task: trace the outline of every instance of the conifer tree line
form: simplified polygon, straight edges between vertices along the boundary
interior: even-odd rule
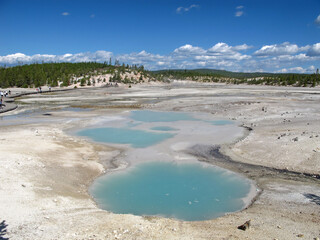
[[[17,87],[22,87],[26,88],[31,87],[37,87],[47,85],[54,87],[60,83],[60,86],[67,86],[72,84],[72,79],[81,77],[86,78],[101,73],[101,74],[108,73],[114,75],[118,75],[126,71],[130,70],[138,72],[144,72],[144,66],[119,64],[119,60],[115,60],[115,64],[113,66],[110,59],[108,63],[106,62],[102,63],[94,62],[66,63],[67,62],[59,63],[46,63],[38,64],[38,63],[27,65],[22,65],[11,67],[0,67],[0,88]]]
[[[65,63],[49,63],[22,65],[11,67],[0,67],[0,88],[17,87],[37,87],[47,85],[54,87],[59,85],[62,86],[68,86],[73,83],[74,79],[80,78],[81,86],[90,85],[90,77],[95,75],[104,74],[111,74],[110,81],[114,82],[133,83],[133,80],[121,75],[131,71],[136,75],[139,73],[139,81],[143,81],[143,76],[151,80],[163,81],[167,81],[171,79],[207,82],[220,82],[236,84],[268,85],[281,86],[290,86],[313,87],[320,85],[320,77],[319,70],[312,74],[293,74],[253,73],[232,72],[221,70],[204,69],[186,70],[163,70],[150,72],[145,70],[143,65],[120,65],[119,60],[116,59],[113,66],[111,58],[108,62],[101,63],[95,62]]]
[[[315,73],[311,74],[304,74],[290,73],[286,74],[268,73],[254,73],[232,72],[221,70],[200,69],[190,70],[181,70],[162,70],[153,72],[154,77],[159,80],[175,79],[180,80],[186,80],[206,82],[216,82],[236,84],[262,85],[283,86],[311,87],[313,87],[320,85],[320,78],[319,69],[317,69]]]

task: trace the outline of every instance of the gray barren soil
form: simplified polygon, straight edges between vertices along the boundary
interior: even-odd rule
[[[0,115],[0,177],[0,209],[1,237],[12,239],[263,239],[318,239],[320,235],[320,95],[320,88],[300,88],[198,84],[180,81],[169,84],[135,85],[131,88],[97,88],[23,96],[15,101],[19,106],[16,110]],[[124,149],[93,143],[70,134],[71,130],[113,118],[119,114],[132,109],[143,109],[207,113],[213,118],[232,119],[244,128],[243,135],[232,142],[208,145],[195,144],[184,152],[198,159],[239,173],[255,181],[257,185],[257,194],[250,206],[240,212],[232,213],[211,221],[187,222],[174,219],[115,214],[99,209],[88,193],[88,189],[94,179],[110,169],[127,165],[121,159],[125,153]],[[251,226],[247,231],[240,230],[236,227],[251,219]]]

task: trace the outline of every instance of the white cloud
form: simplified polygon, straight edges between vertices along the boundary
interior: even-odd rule
[[[149,53],[144,50],[138,53],[136,53],[124,54],[115,56],[115,58],[124,63],[129,64],[143,65],[148,69],[156,69],[160,66],[168,66],[169,63],[170,65],[171,59],[169,56],[161,56],[163,55]]]
[[[317,44],[314,44],[309,48],[307,52],[307,56],[320,56],[320,43],[315,43]]]
[[[70,15],[70,13],[68,12],[64,12],[62,13],[61,14],[61,15],[66,16]]]
[[[240,17],[245,13],[242,11],[236,11],[235,15],[236,17]]]
[[[304,73],[306,70],[304,68],[300,67],[292,67],[294,68],[290,68],[289,71],[292,72]]]
[[[243,8],[244,10],[244,6],[237,6],[236,8],[235,17],[239,17],[243,16],[244,13]]]
[[[220,42],[220,43],[215,44],[215,45],[208,50],[209,52],[214,53],[230,53],[232,51],[230,46],[228,44]]]
[[[320,26],[320,15],[315,19],[314,23],[315,21],[315,24]]]
[[[61,57],[64,58],[72,57],[72,54],[67,54],[69,53],[65,54]]]
[[[182,13],[187,12],[194,8],[198,8],[201,6],[194,4],[193,4],[188,7],[178,7],[176,10],[177,13]]]
[[[259,56],[272,56],[285,55],[289,55],[294,54],[304,49],[299,49],[299,47],[295,44],[290,44],[289,42],[285,42],[281,44],[267,45],[263,46],[263,47],[255,52],[254,55]]]
[[[311,65],[308,69],[308,71],[311,71],[312,72],[316,70],[315,66]]]
[[[241,44],[243,45],[238,45],[232,48],[236,51],[238,51],[247,50],[253,47],[246,44]]]
[[[174,50],[174,53],[177,54],[188,55],[192,54],[197,55],[206,53],[205,52],[205,50],[199,47],[195,47],[189,44],[187,44],[185,45],[180,47]]]
[[[14,53],[16,54],[12,54],[5,56],[0,56],[0,63],[7,64],[16,64],[20,62],[29,61],[30,57],[24,54],[20,53]]]
[[[159,66],[163,66],[167,63],[160,61],[158,61],[157,64]]]
[[[215,53],[232,54],[233,54],[237,51],[247,50],[251,47],[246,44],[234,46],[234,47],[222,42],[215,44],[214,46],[209,49],[208,48],[208,52]]]
[[[223,43],[218,43],[215,45],[209,49],[208,48],[208,53],[209,55],[220,56],[221,59],[228,59],[241,60],[250,58],[250,56],[239,53],[238,51],[245,50],[249,49],[251,47],[247,45],[246,44],[234,46],[235,47],[227,45],[229,44]]]
[[[271,60],[276,61],[282,62],[297,61],[306,61],[313,60],[313,59],[309,57],[304,53],[299,53],[301,54],[293,55],[284,55],[273,57],[272,56]]]
[[[304,52],[310,49],[311,46],[310,45],[306,45],[306,46],[299,47],[299,51],[302,52]]]

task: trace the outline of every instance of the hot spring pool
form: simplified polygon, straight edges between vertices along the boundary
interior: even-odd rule
[[[96,180],[90,189],[92,195],[101,208],[118,214],[154,215],[175,218],[188,221],[198,221],[212,219],[223,215],[227,213],[241,210],[245,205],[244,198],[248,197],[252,184],[249,180],[229,171],[208,165],[201,164],[195,161],[186,163],[172,161],[172,159],[184,159],[185,155],[181,157],[180,146],[185,146],[185,141],[192,140],[192,143],[211,144],[215,137],[219,143],[224,135],[230,135],[232,140],[233,132],[240,129],[230,120],[215,120],[205,117],[201,119],[199,115],[185,113],[146,111],[132,111],[121,121],[108,122],[108,127],[91,128],[78,131],[78,135],[87,137],[95,141],[130,146],[128,161],[133,161],[130,167],[125,170],[110,172]],[[134,160],[143,158],[142,163]],[[166,156],[165,161],[161,156]]]
[[[251,185],[249,181],[235,174],[228,171],[210,166],[204,166],[200,163],[188,164],[177,164],[170,162],[153,162],[139,164],[124,171],[108,174],[98,179],[89,190],[101,208],[116,213],[123,214],[146,215],[156,215],[175,218],[188,221],[209,220],[223,215],[228,212],[232,212],[240,210],[244,207],[244,203],[242,199],[248,195]]]
[[[104,127],[106,128],[101,128],[85,129],[78,132],[78,135],[88,137],[95,141],[99,142],[103,142],[121,144],[129,144],[135,148],[144,148],[158,143],[164,140],[173,136],[173,134],[167,133],[156,133],[147,131],[139,130],[135,130],[128,128],[114,128]]]

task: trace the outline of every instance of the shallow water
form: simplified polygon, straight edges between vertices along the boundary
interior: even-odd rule
[[[137,130],[126,128],[94,128],[92,129],[85,129],[78,132],[78,136],[85,136],[90,138],[95,141],[100,142],[106,142],[120,144],[129,144],[135,148],[144,148],[158,143],[164,140],[174,136],[174,134],[166,133],[158,133],[145,131],[141,130]]]
[[[203,117],[203,114],[197,114],[197,118],[194,117],[195,114],[190,113],[172,112],[163,112],[144,110],[140,111],[131,111],[130,114],[123,118],[116,121],[106,121],[108,122],[98,124],[99,128],[90,128],[78,131],[77,135],[87,137],[99,142],[119,144],[128,144],[135,148],[142,148],[151,146],[157,144],[173,137],[176,135],[183,134],[185,135],[183,141],[190,141],[188,142],[199,141],[201,142],[208,137],[212,138],[211,143],[215,136],[218,136],[218,132],[225,133],[223,137],[218,137],[222,139],[228,136],[233,130],[238,131],[233,121],[227,120],[205,120],[198,117]],[[230,125],[230,127],[224,127],[224,125]]]
[[[90,189],[91,193],[101,208],[116,213],[123,214],[146,215],[158,215],[166,217],[171,217],[188,221],[195,221],[212,219],[223,215],[228,212],[233,212],[242,209],[244,205],[242,198],[246,197],[250,190],[250,183],[245,179],[233,173],[217,168],[196,163],[190,164],[177,164],[170,162],[150,162],[139,164],[128,169],[128,170],[105,175],[97,180]]]
[[[147,122],[166,122],[185,121],[193,121],[197,120],[191,115],[186,113],[174,112],[161,112],[145,110],[140,110],[142,111],[132,111],[130,114],[130,118],[136,121]]]

